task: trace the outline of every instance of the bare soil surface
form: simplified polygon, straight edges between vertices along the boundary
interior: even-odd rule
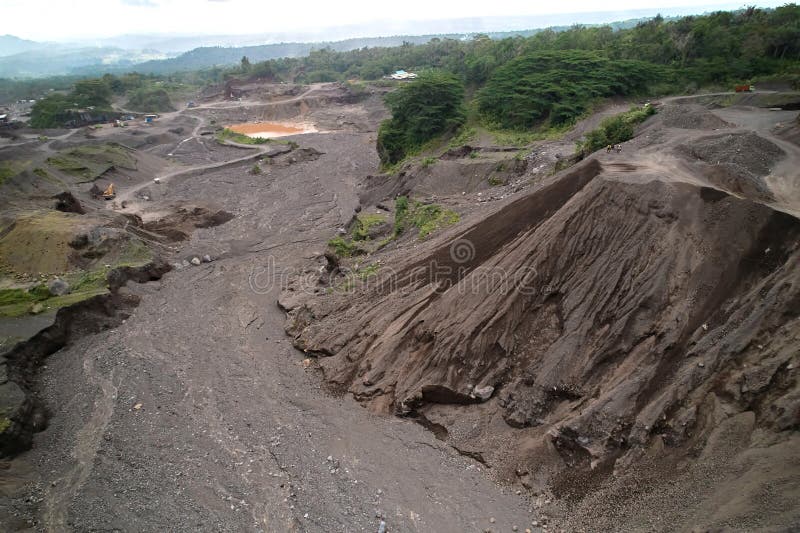
[[[0,366],[0,400],[12,399],[25,407],[32,448],[0,463],[0,523],[7,531],[377,531],[383,519],[391,532],[542,531],[792,530],[800,524],[798,346],[800,230],[800,148],[779,124],[794,124],[798,113],[740,106],[708,110],[705,98],[668,101],[617,154],[600,153],[558,174],[551,169],[587,130],[628,105],[610,105],[562,140],[535,143],[523,159],[514,148],[479,146],[444,156],[432,166],[411,165],[396,176],[376,175],[375,131],[385,112],[378,90],[356,95],[340,84],[294,86],[248,81],[207,89],[196,108],[165,114],[154,125],[59,133],[55,140],[3,140],[0,153],[32,162],[28,173],[4,188],[2,222],[15,220],[34,209],[52,209],[52,194],[69,189],[87,212],[80,221],[140,239],[167,262],[111,271],[112,293],[55,315],[55,326],[16,348]],[[332,268],[326,242],[352,227],[357,212],[388,217],[374,241],[390,232],[396,194],[457,211],[460,221],[421,240],[414,230]],[[112,168],[96,184],[118,183],[115,202],[92,199],[88,184],[54,170],[49,181],[31,171],[60,149],[111,141],[135,152],[136,169]],[[254,147],[213,141],[214,127],[258,121],[312,123],[322,131]],[[37,316],[26,324],[25,336],[50,323]]]

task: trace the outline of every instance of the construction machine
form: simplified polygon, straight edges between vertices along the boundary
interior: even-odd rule
[[[105,200],[110,200],[115,199],[116,195],[113,183],[112,183],[103,191],[102,196]]]

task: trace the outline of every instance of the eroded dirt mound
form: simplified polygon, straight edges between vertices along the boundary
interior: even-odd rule
[[[668,104],[659,109],[658,117],[663,126],[671,128],[688,129],[705,129],[709,130],[732,127],[732,125],[718,117],[702,106],[697,104]]]
[[[170,214],[155,220],[143,223],[138,222],[145,230],[162,236],[168,241],[182,241],[189,237],[195,228],[206,228],[221,225],[233,219],[234,215],[223,210],[213,210],[206,207],[180,207]]]
[[[655,446],[659,451],[658,468],[667,470],[706,451],[730,458],[749,449],[749,435],[762,434],[766,447],[784,445],[800,424],[797,344],[800,338],[800,221],[762,205],[682,182],[625,183],[603,178],[599,162],[590,159],[551,185],[519,199],[472,226],[399,259],[380,279],[349,294],[295,294],[287,328],[298,347],[319,356],[326,380],[378,411],[422,417],[456,448],[497,468],[499,475],[535,491],[548,490],[576,506],[593,491],[638,468]],[[800,473],[798,466],[780,467],[780,455],[753,451],[772,470],[762,475],[749,469],[756,491]],[[726,418],[745,414],[753,420],[737,428],[744,436],[729,446],[720,435]],[[694,506],[707,505],[725,476],[694,485]],[[709,525],[725,523],[738,512],[731,509],[714,517],[698,515],[698,522]],[[660,482],[643,485],[641,494],[655,494]],[[796,511],[780,518],[784,526],[800,519]],[[669,519],[683,520],[680,508]]]
[[[68,270],[71,265],[69,244],[81,230],[91,223],[84,220],[80,215],[58,211],[31,211],[18,216],[15,221],[4,229],[0,237],[0,264],[17,273],[59,273]]]

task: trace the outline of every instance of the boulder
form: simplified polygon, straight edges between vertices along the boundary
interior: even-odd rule
[[[486,386],[484,387],[478,387],[474,389],[472,395],[477,399],[481,401],[486,401],[490,399],[494,391],[494,386]]]
[[[70,291],[70,285],[65,281],[59,278],[54,278],[48,285],[48,289],[51,295],[56,296],[62,296],[68,294]]]

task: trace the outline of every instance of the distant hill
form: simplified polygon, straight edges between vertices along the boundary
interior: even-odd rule
[[[406,42],[417,44],[428,42],[432,38],[437,36],[399,36],[389,37],[358,39],[351,39],[335,42],[303,43],[284,43],[255,46],[235,47],[207,47],[197,48],[173,58],[144,62],[133,66],[133,71],[152,74],[167,74],[173,72],[202,69],[214,66],[228,66],[238,63],[244,55],[252,62],[288,57],[299,57],[307,55],[312,51],[328,47],[337,51],[348,51],[364,47],[391,46],[398,46]]]
[[[703,11],[703,6],[659,10],[651,8],[618,12],[604,12],[539,16],[456,18],[447,20],[391,21],[341,26],[312,31],[255,35],[124,35],[112,38],[88,39],[75,43],[42,43],[21,39],[10,35],[0,36],[0,78],[30,78],[60,75],[95,76],[107,73],[135,72],[158,74],[167,74],[237,64],[244,55],[252,62],[288,57],[306,56],[311,51],[327,47],[337,51],[347,51],[364,47],[396,47],[405,42],[422,45],[434,38],[468,39],[477,34],[486,34],[495,39],[513,36],[528,37],[548,27],[557,31],[571,27],[570,21],[579,21],[582,26],[608,25],[617,30],[629,28],[656,15],[659,11],[668,18]],[[352,38],[351,35],[377,35],[381,36]]]
[[[22,39],[12,35],[2,35],[0,38],[0,57],[9,56],[29,51],[42,49],[48,46],[46,43],[41,43],[33,41]]]
[[[134,65],[130,70],[148,74],[167,74],[175,72],[196,70],[218,66],[229,66],[239,63],[244,55],[252,62],[289,57],[301,57],[307,55],[312,51],[327,48],[342,52],[367,47],[388,47],[399,46],[406,42],[413,44],[424,44],[435,38],[446,39],[468,39],[479,32],[455,33],[420,35],[402,35],[382,37],[355,38],[338,41],[316,42],[292,42],[252,46],[232,47],[200,47],[168,59],[148,61]],[[499,39],[518,36],[527,37],[542,31],[542,29],[526,29],[528,30],[487,32],[483,33],[493,39]],[[638,18],[607,24],[615,30],[630,28],[647,18]],[[571,26],[559,26],[550,28],[556,31],[566,30]],[[587,26],[600,26],[592,24]]]
[[[93,74],[101,74],[106,71],[115,69],[130,70],[135,64],[159,56],[156,54],[144,55],[140,53],[113,48],[64,48],[57,46],[46,45],[43,49],[38,48],[0,58],[0,78],[31,78],[73,74],[77,71],[86,69]]]

